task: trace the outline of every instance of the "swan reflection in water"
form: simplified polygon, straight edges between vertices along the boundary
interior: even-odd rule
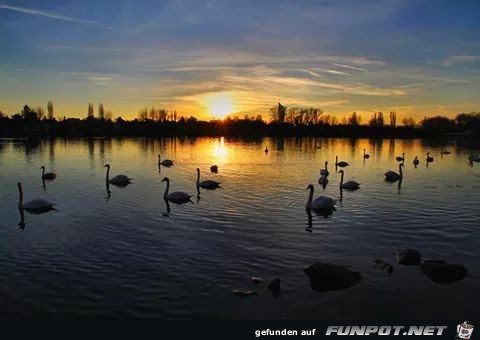
[[[106,187],[106,191],[105,200],[108,201],[109,201],[111,197],[110,184],[107,180],[105,187]]]
[[[170,215],[170,205],[168,199],[164,198],[164,199],[166,206],[166,212],[162,214],[164,215],[162,216],[169,217]]]
[[[20,206],[18,207],[20,216],[20,222],[18,224],[19,228],[23,230],[24,228],[25,230],[26,223],[25,225],[24,209]]]
[[[336,210],[333,206],[332,208],[319,210],[313,210],[316,216],[321,216],[325,218],[327,218],[331,217]],[[306,227],[305,231],[309,232],[313,232],[313,219],[312,210],[306,209],[307,217],[307,224],[306,222],[307,227]]]

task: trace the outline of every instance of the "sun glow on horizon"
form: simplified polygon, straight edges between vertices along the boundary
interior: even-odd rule
[[[207,111],[207,115],[212,115],[217,118],[224,118],[231,113],[235,112],[235,106],[234,106],[231,94],[228,92],[219,92],[217,93],[211,94],[205,97],[204,101],[204,105],[206,106]]]

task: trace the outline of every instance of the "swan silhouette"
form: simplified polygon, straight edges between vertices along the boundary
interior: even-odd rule
[[[363,149],[363,158],[365,159],[369,159],[370,155],[366,153],[366,149]]]
[[[111,165],[107,164],[103,167],[106,168],[107,168],[106,177],[106,182],[107,182],[113,185],[120,186],[125,186],[131,183],[132,178],[127,177],[129,176],[123,175],[118,175],[110,179],[109,176],[110,170],[110,166]]]
[[[200,182],[200,169],[198,168],[196,169],[197,173],[197,180],[196,182],[197,188],[200,187],[204,189],[211,190],[213,190],[217,188],[221,188],[220,186],[220,182],[219,182],[212,180],[205,180]]]
[[[162,155],[158,154],[158,163],[159,167],[161,166],[168,167],[173,166],[174,161],[169,159],[167,159],[161,160],[161,156]]]
[[[426,160],[428,164],[428,162],[433,162],[434,160],[434,158],[430,156],[430,154],[431,153],[427,152],[427,156]]]
[[[266,146],[264,151],[267,155],[268,151],[269,153],[268,146]]]
[[[52,180],[56,178],[56,173],[51,172],[45,173],[45,166],[42,165],[41,167],[42,171],[42,179],[45,180]]]
[[[447,155],[451,154],[451,152],[447,150],[441,149],[440,154],[443,155]]]
[[[344,170],[340,170],[339,173],[341,173],[340,189],[351,190],[351,191],[356,190],[360,188],[360,183],[357,182],[352,180],[353,181],[348,181],[344,183]]]
[[[385,176],[385,180],[391,182],[393,182],[404,179],[403,178],[403,174],[402,170],[403,166],[403,163],[400,163],[399,166],[399,173],[397,173],[393,171],[388,171],[384,174]]]
[[[402,153],[402,156],[398,156],[397,155],[396,160],[399,161],[403,162],[405,159],[405,153]]]
[[[325,168],[320,170],[320,175],[323,176],[327,177],[329,175],[328,166],[328,161],[325,161]]]
[[[30,213],[34,213],[38,214],[50,211],[51,210],[55,210],[54,206],[55,204],[48,201],[44,199],[35,199],[28,201],[24,203],[23,200],[23,192],[22,185],[19,181],[17,184],[19,193],[19,209],[23,209]]]
[[[308,200],[306,205],[306,209],[309,210],[323,210],[335,208],[334,207],[337,201],[329,197],[324,196],[320,196],[314,199],[313,201],[314,187],[312,184],[308,184],[307,190],[310,190]]]
[[[418,156],[415,156],[415,159],[413,161],[414,166],[417,167],[418,164],[419,166],[419,161]]]
[[[323,175],[319,177],[318,182],[320,185],[325,186],[327,185],[329,181],[327,177],[328,176],[323,176]]]
[[[480,162],[480,155],[470,154],[469,157],[469,162],[471,163],[476,162]]]
[[[213,165],[210,167],[210,171],[213,173],[218,173],[218,167],[217,165]]]
[[[164,177],[166,178],[163,178],[162,182],[166,182],[166,188],[164,194],[164,199],[176,204],[183,204],[189,202],[194,203],[191,199],[192,195],[190,195],[184,192],[177,191],[169,194],[170,181],[168,177]]]
[[[344,161],[340,161],[339,163],[338,159],[338,155],[337,154],[336,159],[335,166],[338,167],[344,167],[349,166],[349,163],[348,163]]]

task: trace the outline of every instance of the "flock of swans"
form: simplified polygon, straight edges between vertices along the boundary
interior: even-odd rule
[[[43,199],[34,199],[24,202],[22,183],[18,182],[19,200],[19,208],[21,211],[23,222],[23,212],[24,210],[30,213],[38,214],[54,210],[56,204]],[[167,203],[170,202],[177,204],[183,204],[189,202],[193,202],[191,199],[192,195],[181,191],[169,192],[170,188],[170,179],[166,177],[162,179],[162,183],[166,181],[166,188],[164,194],[164,198]],[[120,187],[124,187],[131,183],[132,178],[124,174],[120,174],[110,178],[110,163],[103,166],[106,170],[105,180],[107,187],[107,192],[110,193],[109,189],[109,185],[114,185]],[[197,177],[196,182],[197,192],[198,196],[200,188],[208,190],[214,190],[221,187],[220,182],[213,180],[200,180],[200,169],[196,168]],[[53,172],[45,172],[45,166],[41,166],[42,173],[41,178],[45,188],[45,181],[52,181],[58,176]],[[158,167],[170,167],[174,165],[174,161],[169,159],[161,159],[160,153],[158,156]],[[212,173],[218,173],[218,166],[213,164],[210,168]]]
[[[50,211],[55,209],[55,204],[43,199],[35,199],[24,202],[22,183],[18,182],[19,202],[19,208],[23,214],[23,210],[28,212],[37,214]],[[333,209],[338,200],[325,196],[320,196],[314,199],[314,187],[311,183],[307,188],[309,192],[306,208],[308,211],[312,210],[325,212]],[[192,195],[181,191],[169,192],[170,188],[170,179],[166,176],[161,182],[166,182],[166,186],[164,194],[164,198],[167,203],[167,208],[169,211],[168,202],[183,204],[191,201]],[[335,157],[335,169],[341,176],[339,188],[342,194],[342,190],[354,191],[359,189],[361,184],[355,181],[351,180],[344,182],[345,171],[337,168],[346,168],[350,164],[344,161],[339,161],[338,156]],[[385,181],[392,182],[401,182],[403,178],[403,169],[407,155],[403,152],[402,155],[395,158],[399,163],[397,172],[390,170],[384,173]],[[107,192],[110,184],[115,186],[124,187],[131,183],[132,178],[126,175],[122,174],[110,178],[110,164],[105,164],[106,174],[105,180],[107,185]],[[220,182],[213,180],[200,180],[200,169],[197,168],[196,188],[199,196],[200,189],[214,190],[221,187]],[[325,161],[324,168],[320,170],[320,177],[317,182],[325,188],[328,183],[328,178],[330,174],[328,167],[328,161]],[[57,175],[53,172],[46,172],[45,167],[41,167],[42,173],[41,178],[45,186],[45,180],[51,181],[55,179]],[[174,165],[174,161],[169,159],[162,159],[158,154],[158,167],[170,167]],[[468,159],[471,165],[474,162],[480,162],[480,155],[471,154]],[[435,160],[428,151],[425,161],[427,165]],[[210,169],[212,173],[218,173],[218,165],[212,165]],[[370,155],[363,148],[363,160],[369,159]],[[416,155],[413,161],[414,168],[418,166],[420,162]],[[451,152],[441,149],[440,155],[447,155]],[[268,147],[263,151],[268,155]]]
[[[328,215],[333,209],[338,200],[325,196],[320,196],[314,199],[314,187],[311,183],[306,189],[309,190],[309,194],[306,206],[307,211],[314,210]],[[339,170],[337,168],[344,168],[349,166],[348,162],[338,160],[338,154],[335,159],[335,166],[336,172],[340,174],[341,178],[339,186],[341,194],[343,190],[353,191],[359,189],[361,184],[352,180],[344,182],[345,171],[343,169]],[[405,164],[406,154],[402,152],[402,155],[395,158],[399,163],[397,172],[390,170],[384,173],[385,181],[390,182],[399,182],[399,185],[403,178],[403,172],[402,170]],[[328,169],[328,161],[325,161],[324,168],[320,170],[320,175],[318,182],[324,189],[329,182],[328,177],[330,173]],[[468,159],[471,165],[474,162],[480,162],[480,155],[471,154]],[[425,159],[427,166],[435,160],[428,151]],[[416,155],[412,163],[416,169],[420,162],[420,161]],[[370,155],[363,148],[363,157],[364,161],[370,158]],[[442,156],[450,154],[450,151],[441,149],[440,153]]]

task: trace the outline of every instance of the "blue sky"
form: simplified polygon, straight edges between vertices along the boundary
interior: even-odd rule
[[[398,0],[292,1],[89,1],[0,1],[0,110],[7,113],[17,112],[24,103],[45,107],[48,100],[53,100],[59,115],[85,117],[88,102],[102,103],[116,116],[133,117],[141,107],[151,106],[175,109],[182,114],[209,117],[215,100],[230,101],[234,111],[265,114],[278,100],[287,105],[314,105],[340,117],[353,111],[359,112],[366,118],[374,111],[396,110],[400,116],[422,117],[426,115],[479,111],[480,49],[480,3],[476,1],[402,1]]]

